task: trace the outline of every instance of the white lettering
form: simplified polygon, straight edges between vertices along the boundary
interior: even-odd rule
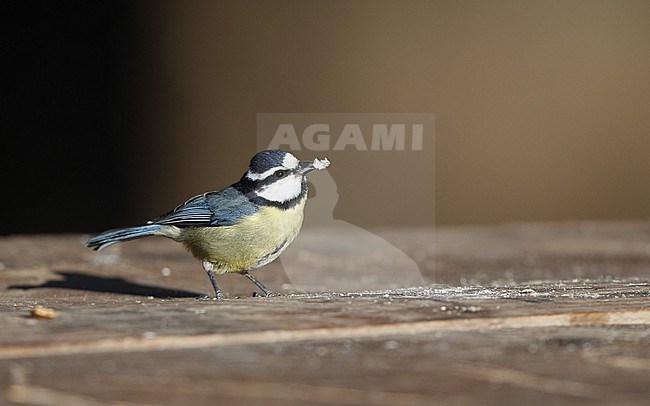
[[[288,145],[290,150],[302,150],[294,127],[292,124],[280,124],[269,145],[269,149],[278,149],[281,145]]]
[[[412,150],[417,151],[421,151],[423,148],[423,129],[424,125],[422,124],[413,124],[412,127],[412,147],[411,145]]]
[[[357,150],[361,150],[366,151],[367,149],[359,124],[346,124],[341,133],[341,134],[334,147],[333,150],[344,150],[347,145],[351,145],[355,146]]]
[[[394,150],[392,149],[403,151],[405,143],[405,124],[396,124],[390,125],[390,131],[387,124],[374,124],[373,128],[371,150]]]
[[[406,123],[388,124],[372,124],[372,136],[370,148],[373,151],[388,151],[392,150],[399,151],[404,151],[406,146]],[[316,123],[306,127],[302,133],[302,146],[308,150],[317,151],[325,151],[330,149],[332,135],[330,131],[330,124]],[[364,138],[360,124],[345,124],[332,150],[345,150],[349,145],[359,151],[367,151],[368,147]],[[271,149],[286,147],[290,150],[302,150],[301,144],[293,124],[280,124],[277,129],[269,145]],[[411,124],[411,151],[421,151],[423,147],[424,124]]]
[[[307,149],[315,151],[324,151],[329,149],[330,142],[329,124],[313,124],[304,129],[302,140],[303,140],[303,144]]]

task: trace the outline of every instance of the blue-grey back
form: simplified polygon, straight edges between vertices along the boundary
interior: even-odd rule
[[[249,200],[243,193],[231,186],[216,192],[210,192],[195,196],[165,215],[153,219],[150,223],[155,224],[160,224],[173,225],[181,227],[186,226],[224,226],[236,224],[243,217],[256,213],[258,209],[256,205]]]

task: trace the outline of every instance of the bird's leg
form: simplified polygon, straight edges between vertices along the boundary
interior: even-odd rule
[[[223,297],[218,286],[216,282],[216,280],[213,274],[213,264],[207,261],[203,261],[203,267],[207,274],[210,280],[214,290],[215,294],[215,299],[217,300],[221,300],[224,298]]]
[[[266,296],[275,296],[278,294],[276,294],[269,289],[258,280],[250,274],[248,272],[244,272],[243,275],[245,276],[250,280],[263,291]]]
[[[223,297],[217,284],[214,276],[212,272],[213,271],[208,271],[207,273],[213,287],[215,294],[216,301],[217,300],[221,300],[224,298]]]

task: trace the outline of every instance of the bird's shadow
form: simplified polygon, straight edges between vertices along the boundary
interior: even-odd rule
[[[45,288],[58,288],[96,292],[143,296],[151,296],[157,298],[179,298],[198,297],[202,294],[184,290],[174,290],[153,286],[134,283],[118,277],[103,277],[86,274],[74,271],[55,271],[55,273],[63,277],[63,279],[50,280],[38,285],[11,285],[8,289],[18,289],[27,290]]]

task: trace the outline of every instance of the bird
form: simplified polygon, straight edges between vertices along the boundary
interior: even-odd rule
[[[217,300],[222,300],[223,296],[216,282],[215,274],[238,273],[244,275],[268,296],[275,294],[248,272],[273,262],[297,236],[302,226],[308,191],[307,174],[315,170],[323,170],[331,164],[327,158],[310,161],[301,161],[292,154],[281,149],[270,149],[257,152],[250,161],[248,168],[239,181],[223,189],[194,196],[167,213],[157,217],[140,226],[112,229],[101,233],[87,240],[86,246],[96,250],[100,250],[116,243],[151,236],[164,236],[182,244],[200,261],[211,282]]]

